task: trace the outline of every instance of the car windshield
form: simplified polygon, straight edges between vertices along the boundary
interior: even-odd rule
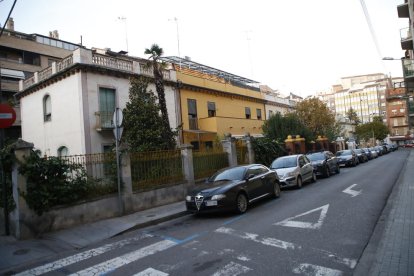
[[[293,157],[289,157],[279,158],[274,161],[273,162],[271,166],[272,169],[276,169],[287,168],[296,167],[297,165],[297,157],[295,156],[291,156]]]
[[[313,154],[308,154],[307,157],[312,161],[316,161],[325,160],[325,155],[322,153],[311,153]]]
[[[353,154],[351,152],[351,150],[345,150],[343,151],[339,151],[335,154],[338,156],[342,156],[349,155]]]
[[[362,150],[360,149],[355,149],[355,151],[357,154],[361,154],[362,152]]]
[[[236,167],[234,168],[226,169],[218,172],[212,176],[208,179],[208,182],[211,182],[225,180],[239,180],[243,179],[245,172],[246,169],[243,167]]]

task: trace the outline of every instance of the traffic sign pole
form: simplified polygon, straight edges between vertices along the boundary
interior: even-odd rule
[[[116,108],[113,117],[114,125],[115,123],[114,130],[115,137],[116,151],[117,172],[117,181],[118,191],[119,211],[121,216],[124,213],[122,201],[121,190],[121,183],[120,166],[119,149],[120,133],[120,127],[122,123],[122,118],[123,118],[122,114],[122,110],[120,108]]]

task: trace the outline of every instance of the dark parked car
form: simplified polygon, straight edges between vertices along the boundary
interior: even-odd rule
[[[368,157],[366,153],[363,149],[356,149],[354,150],[358,157],[360,163],[363,163],[368,161]]]
[[[332,152],[328,151],[323,151],[319,152],[315,152],[309,153],[306,155],[309,159],[311,162],[315,172],[317,176],[321,176],[328,177],[334,172],[338,174],[339,172],[340,174],[340,169],[337,158]]]
[[[372,154],[370,149],[368,148],[363,148],[363,149],[367,156],[368,160],[372,160],[374,158]]]
[[[359,164],[359,160],[354,150],[348,149],[350,150],[343,150],[336,152],[336,155],[338,159],[338,163],[339,165],[350,166],[354,166],[354,167]]]
[[[276,198],[280,196],[280,189],[278,177],[276,173],[265,166],[258,164],[252,164],[250,165],[239,166],[222,169],[218,171],[214,175],[207,179],[205,183],[190,192],[185,198],[187,210],[194,213],[209,211],[226,210],[233,210],[243,214],[247,209],[249,204],[266,196],[271,196]]]
[[[312,182],[316,182],[316,175],[314,171],[309,159],[305,155],[301,154],[296,155],[292,155],[280,157],[274,160],[271,165],[270,168],[276,171],[279,178],[280,183],[281,187],[294,186],[301,188],[303,183],[308,181]]]

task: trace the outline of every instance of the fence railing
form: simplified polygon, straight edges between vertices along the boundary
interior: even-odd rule
[[[181,151],[179,150],[172,150],[168,151],[160,151],[136,153],[130,153],[132,187],[133,191],[144,191],[163,187],[164,186],[184,182],[184,177],[182,168]]]
[[[227,153],[222,151],[193,151],[193,160],[194,176],[195,180],[211,176],[215,172],[218,170],[229,166]]]

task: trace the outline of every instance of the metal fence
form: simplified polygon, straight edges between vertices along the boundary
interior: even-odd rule
[[[184,181],[184,177],[182,168],[181,151],[179,150],[172,150],[168,151],[140,152],[134,153],[130,153],[131,174],[133,191],[142,191],[154,189],[182,182]]]
[[[193,151],[193,160],[194,176],[195,180],[210,176],[219,169],[224,168],[229,166],[227,153],[222,151]]]

